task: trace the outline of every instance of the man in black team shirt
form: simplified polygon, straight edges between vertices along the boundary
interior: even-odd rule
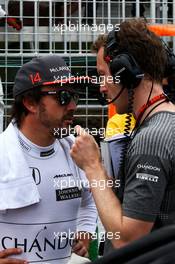
[[[174,165],[175,127],[175,107],[167,98],[163,93],[162,82],[167,61],[165,50],[159,38],[153,33],[148,30],[145,22],[139,19],[133,19],[133,20],[121,22],[120,31],[114,31],[109,33],[105,47],[101,47],[97,55],[97,68],[99,75],[105,77],[106,82],[100,87],[100,92],[105,93],[110,100],[117,105],[117,110],[119,114],[132,112],[137,122],[128,145],[127,151],[118,177],[124,182],[123,189],[116,190],[113,192],[108,181],[108,176],[101,162],[100,157],[99,149],[92,136],[83,133],[82,128],[78,126],[76,128],[78,136],[71,150],[71,154],[77,165],[85,171],[90,182],[97,181],[106,181],[106,187],[103,191],[97,186],[91,188],[102,222],[107,232],[112,232],[113,236],[112,243],[109,248],[119,248],[141,237],[155,229],[174,223],[175,215],[175,179]],[[120,74],[120,85],[110,81],[109,75],[112,75],[114,81]],[[120,232],[120,239],[115,239],[115,232]],[[83,154],[86,148],[86,155]]]

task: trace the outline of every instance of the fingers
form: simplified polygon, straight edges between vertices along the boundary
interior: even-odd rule
[[[73,154],[73,153],[78,151],[77,147],[81,145],[80,144],[82,145],[85,139],[84,138],[84,137],[89,136],[87,132],[86,134],[86,132],[81,126],[77,125],[76,127],[75,125],[75,129],[74,127],[76,134],[77,132],[78,137],[76,138],[75,142],[72,146],[71,153],[72,156]]]
[[[28,262],[24,260],[17,259],[7,258],[3,258],[5,259],[0,259],[0,264],[28,264]]]
[[[73,245],[72,249],[74,253],[75,253],[80,256],[87,256],[87,250],[82,241],[78,241],[75,245]]]
[[[0,264],[25,264],[29,263],[25,260],[10,258],[8,258],[9,256],[14,255],[20,254],[22,253],[22,249],[18,248],[10,248],[8,249],[7,249],[0,251]]]
[[[0,251],[0,258],[4,258],[10,256],[10,255],[14,255],[22,253],[22,249],[18,248],[10,248],[8,249],[7,249]]]
[[[78,136],[79,134],[79,136],[86,133],[85,131],[81,126],[77,125],[75,126],[75,130],[77,134]]]
[[[79,168],[83,169],[86,173],[86,169],[91,168],[95,165],[93,164],[98,164],[100,160],[100,155],[99,148],[93,136],[89,135],[84,129],[79,126],[77,126],[76,125],[75,130],[78,136],[75,141],[70,151],[70,154],[73,159]],[[86,152],[86,156],[85,154]]]
[[[78,125],[74,127],[75,130],[78,136],[79,137],[77,137],[75,142],[77,143],[82,142],[80,143],[91,142],[93,144],[97,145],[97,144],[94,138],[90,133],[88,129],[88,132],[85,132],[87,131],[80,126]]]
[[[84,142],[88,141],[86,140],[94,142],[96,145],[96,142],[93,136],[89,134],[89,131],[87,134],[86,130],[81,127],[81,126],[78,125],[74,127],[75,131],[79,137],[76,138],[76,144],[77,142],[81,142],[86,141]]]

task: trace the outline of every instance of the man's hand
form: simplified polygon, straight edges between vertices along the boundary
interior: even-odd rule
[[[88,252],[89,246],[91,239],[92,234],[91,236],[91,234],[85,231],[80,231],[76,233],[76,235],[72,249],[73,252],[78,255],[84,257],[88,257]]]
[[[83,241],[81,241],[77,239],[76,238],[72,247],[72,252],[73,252],[78,255],[84,257],[88,257],[88,252],[87,248],[84,244]]]
[[[78,136],[75,141],[70,152],[71,155],[74,160],[79,167],[85,171],[89,168],[95,168],[96,165],[100,164],[100,152],[97,144],[95,140],[92,136],[85,132],[86,131],[79,126],[77,126],[76,125],[75,130]]]
[[[9,256],[14,255],[21,254],[22,252],[23,251],[19,248],[11,248],[7,249],[0,251],[0,264],[25,264],[29,263],[25,260],[23,260],[12,258],[8,258]]]

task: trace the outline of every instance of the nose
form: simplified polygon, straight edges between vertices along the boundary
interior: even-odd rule
[[[105,93],[106,94],[108,90],[107,89],[106,85],[105,84],[101,84],[100,87],[100,93]]]

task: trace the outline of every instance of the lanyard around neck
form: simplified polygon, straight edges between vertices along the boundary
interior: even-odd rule
[[[154,97],[150,100],[149,100],[147,104],[145,104],[140,108],[138,117],[136,123],[138,124],[140,121],[142,117],[145,112],[150,106],[163,99],[166,99],[167,98],[165,94],[163,93]]]

